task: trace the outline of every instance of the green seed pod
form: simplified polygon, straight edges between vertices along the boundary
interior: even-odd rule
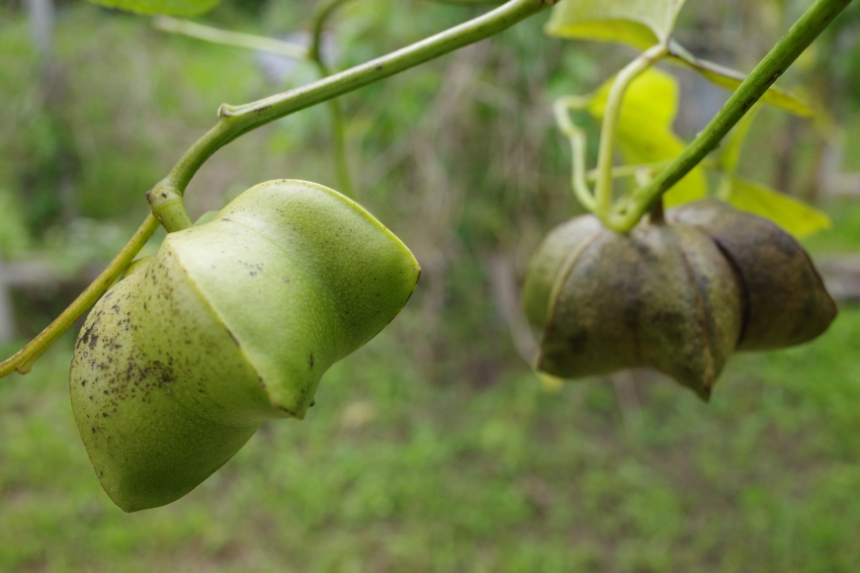
[[[709,199],[683,205],[669,212],[668,217],[671,221],[696,227],[709,236],[732,264],[741,284],[744,323],[738,350],[765,350],[786,347],[812,340],[826,330],[838,312],[837,306],[825,288],[821,278],[805,250],[793,237],[771,221],[733,208],[722,201]]]
[[[543,331],[536,368],[564,379],[609,373],[631,367],[651,367],[666,374],[707,400],[714,382],[739,339],[741,324],[739,290],[729,265],[711,241],[700,231],[690,227],[642,223],[627,236],[605,229],[593,215],[570,220],[550,233],[530,263],[523,291],[524,308],[530,321]]]
[[[273,181],[253,187],[231,202],[212,222],[168,235],[156,255],[114,286],[93,308],[76,342],[70,378],[72,405],[77,425],[102,486],[119,507],[129,512],[167,504],[186,494],[227,461],[248,440],[264,420],[287,417],[303,418],[323,373],[334,363],[366,343],[397,315],[413,291],[421,269],[403,243],[356,203],[325,187],[300,181]]]

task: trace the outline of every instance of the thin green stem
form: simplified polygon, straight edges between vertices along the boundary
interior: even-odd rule
[[[219,122],[184,154],[167,176],[153,189],[166,189],[183,196],[187,185],[205,161],[220,148],[247,132],[287,115],[352,91],[496,34],[529,17],[555,4],[558,0],[509,0],[506,4],[472,20],[395,52],[305,86],[252,103],[239,106],[222,105],[218,112]],[[91,306],[96,302],[129,264],[160,225],[156,216],[150,213],[139,229],[102,274],[50,325],[20,351],[0,364],[0,378],[15,371],[26,374],[37,359]]]
[[[774,82],[852,0],[817,0],[790,29],[787,33],[756,67],[732,95],[721,110],[673,162],[648,185],[635,191],[626,212],[613,214],[608,225],[618,232],[628,232],[649,209],[652,203],[688,173],[713,150],[717,147],[722,139]]]
[[[355,90],[498,33],[554,4],[557,0],[510,0],[506,4],[472,20],[394,52],[304,86],[248,104],[236,106],[224,104],[219,110],[220,121],[191,147],[171,171],[167,180],[183,192],[190,180],[204,162],[219,149],[236,138],[260,126],[295,112]]]
[[[581,109],[587,106],[591,98],[578,98],[574,96],[569,96],[558,99],[553,106],[556,122],[559,129],[570,141],[572,153],[572,185],[575,195],[579,201],[588,211],[595,212],[595,202],[594,197],[586,182],[585,167],[586,136],[585,131],[577,126],[571,119],[569,115],[569,109]]]
[[[345,134],[345,124],[340,103],[337,99],[332,99],[327,102],[332,130],[332,151],[339,184],[339,191],[350,198],[356,196],[346,149]],[[331,75],[331,71],[324,60],[322,53],[323,36],[327,22],[335,10],[350,0],[330,0],[323,3],[317,11],[314,18],[313,37],[308,56],[315,64],[321,76],[326,77]]]
[[[576,197],[587,210],[595,213],[595,198],[588,184],[596,181],[599,174],[597,169],[585,171],[586,132],[571,120],[569,111],[574,110],[578,111],[586,109],[594,98],[594,94],[583,96],[564,96],[555,101],[553,108],[557,127],[570,140],[572,151],[572,186]],[[627,177],[637,178],[637,185],[643,171],[649,173],[649,182],[655,172],[669,164],[669,160],[646,164],[613,166],[611,170],[612,179]],[[623,205],[628,198],[622,198],[615,206]]]
[[[75,301],[46,328],[21,350],[0,364],[0,378],[16,371],[22,374],[26,374],[38,358],[90,307],[98,300],[128,266],[136,255],[159,226],[158,220],[150,213],[131,239],[102,273],[78,297]]]
[[[335,10],[350,0],[330,0],[321,4],[314,14],[311,46],[306,50],[299,45],[250,34],[232,32],[166,16],[160,16],[153,19],[153,27],[166,32],[174,33],[222,45],[268,52],[296,59],[307,59],[314,63],[322,78],[332,74],[323,58],[322,51],[323,36],[326,24]],[[350,197],[355,196],[345,143],[345,124],[341,107],[336,98],[327,102],[332,130],[332,152],[340,192]],[[169,223],[162,222],[166,228]]]
[[[345,123],[340,103],[334,99],[327,102],[330,118],[332,130],[332,148],[333,156],[340,192],[349,197],[355,197],[355,187],[353,181],[346,148]]]
[[[667,43],[663,42],[652,47],[644,52],[618,73],[610,89],[605,107],[598,152],[597,177],[595,196],[595,211],[604,223],[608,224],[612,211],[613,194],[612,190],[613,186],[612,171],[614,160],[614,152],[618,126],[624,95],[628,87],[635,79],[668,53]]]
[[[313,18],[313,25],[312,42],[308,54],[308,58],[316,62],[324,72],[324,77],[331,74],[323,60],[321,52],[322,50],[322,40],[327,22],[337,9],[351,0],[324,0],[315,11]]]
[[[153,19],[152,23],[155,28],[162,31],[183,35],[221,45],[225,45],[272,53],[290,58],[302,60],[308,58],[307,50],[302,46],[256,35],[229,31],[199,24],[189,21],[166,16],[158,16]]]

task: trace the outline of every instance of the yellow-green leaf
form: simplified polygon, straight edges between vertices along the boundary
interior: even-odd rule
[[[805,203],[794,198],[778,192],[760,184],[733,177],[725,200],[737,209],[755,214],[772,220],[788,232],[797,237],[807,236],[831,226],[831,221],[824,213]]]
[[[186,16],[198,15],[209,11],[219,4],[220,0],[89,0],[93,3],[112,8],[148,15],[163,15]]]
[[[679,94],[676,79],[667,73],[652,67],[631,83],[626,92],[618,124],[617,140],[624,162],[628,164],[650,164],[675,158],[685,147],[685,143],[671,130],[677,111]],[[669,207],[704,197],[707,193],[707,183],[703,169],[697,166],[664,196],[664,202]],[[595,93],[587,110],[598,119],[602,119],[608,94],[614,77],[601,86]]]
[[[709,61],[697,58],[674,41],[670,45],[671,54],[670,61],[680,65],[686,66],[696,71],[714,84],[729,90],[734,91],[744,80],[746,76],[740,72]],[[777,107],[801,117],[808,117],[814,114],[812,109],[798,97],[777,87],[771,86],[760,99],[761,103]]]
[[[545,32],[552,36],[622,43],[644,50],[670,37],[679,12],[686,0],[564,0],[555,6]]]

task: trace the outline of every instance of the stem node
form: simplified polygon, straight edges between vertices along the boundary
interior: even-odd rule
[[[187,229],[193,225],[186,211],[182,195],[178,188],[168,180],[163,180],[152,189],[146,193],[146,197],[151,207],[153,214],[169,233]]]

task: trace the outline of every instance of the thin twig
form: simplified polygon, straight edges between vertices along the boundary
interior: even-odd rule
[[[157,16],[152,21],[153,27],[162,31],[179,34],[221,45],[225,45],[276,54],[295,59],[303,60],[308,58],[308,50],[300,45],[261,36],[224,30],[199,24],[186,20],[165,16]]]

